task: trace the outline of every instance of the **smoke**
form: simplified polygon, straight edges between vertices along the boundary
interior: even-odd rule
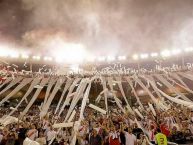
[[[26,16],[21,25],[22,30],[19,31],[21,36],[21,42],[25,45],[35,48],[44,48],[44,44],[50,40],[55,39],[59,37],[68,42],[82,43],[87,46],[87,49],[92,52],[102,54],[130,54],[138,51],[142,52],[157,51],[172,48],[187,47],[191,46],[193,42],[191,38],[192,32],[192,26],[193,24],[191,20],[193,11],[192,7],[193,1],[189,0],[185,2],[181,0],[160,1],[154,0],[102,0],[104,1],[96,0],[16,0],[21,2],[19,6],[18,6]],[[2,22],[6,24],[6,21]]]

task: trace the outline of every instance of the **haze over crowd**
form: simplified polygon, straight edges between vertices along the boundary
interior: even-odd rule
[[[127,53],[139,51],[139,52],[156,51],[173,48],[182,48],[190,47],[193,43],[191,35],[193,30],[192,29],[193,21],[192,19],[193,11],[192,7],[193,1],[189,0],[184,1],[180,0],[169,0],[171,1],[164,0],[160,1],[154,0],[105,0],[101,1],[97,0],[46,0],[47,1],[39,0],[0,0],[0,42],[9,42],[18,44],[20,46],[25,46],[33,48],[41,48],[41,52],[46,50],[45,44],[50,40],[62,39],[67,42],[83,43],[90,50],[95,52],[96,50],[101,53],[111,52],[115,54],[118,52]]]

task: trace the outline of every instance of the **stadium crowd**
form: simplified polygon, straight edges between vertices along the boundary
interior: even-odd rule
[[[95,110],[90,108],[86,108],[84,114],[84,119],[81,123],[77,136],[76,144],[79,145],[145,145],[149,144],[149,141],[154,144],[160,144],[161,141],[165,144],[169,141],[179,143],[184,143],[188,140],[190,140],[193,133],[193,112],[187,108],[173,107],[167,111],[160,111],[156,110],[156,117],[149,111],[141,111],[144,117],[143,119],[142,119],[136,115],[128,114],[130,113],[123,114],[117,109],[112,106],[109,110],[108,115],[103,115]],[[72,128],[63,128],[60,130],[53,128],[53,124],[63,122],[67,111],[67,107],[59,117],[53,113],[55,108],[53,106],[49,109],[49,113],[44,117],[40,120],[39,113],[40,113],[37,105],[33,105],[29,111],[24,117],[20,118],[20,111],[22,111],[22,108],[14,113],[13,115],[21,120],[16,123],[9,124],[5,126],[1,125],[0,134],[0,145],[23,145],[23,141],[28,137],[28,138],[37,142],[41,145],[46,145],[50,144],[57,145],[69,145],[71,140],[74,133]],[[1,107],[0,118],[9,113],[10,111],[10,107]],[[79,117],[79,113],[76,113],[75,117],[73,121],[77,120]],[[165,139],[160,141],[160,137]]]

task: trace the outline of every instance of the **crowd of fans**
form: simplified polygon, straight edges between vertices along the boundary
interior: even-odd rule
[[[159,144],[160,140],[157,140],[157,136],[162,135],[168,138],[163,141],[167,144],[167,140],[173,142],[180,143],[184,143],[188,140],[190,140],[193,133],[193,112],[186,108],[182,108],[178,107],[173,107],[169,110],[165,111],[160,111],[156,110],[156,117],[149,111],[141,111],[144,117],[144,120],[138,117],[129,113],[123,114],[117,109],[114,107],[109,108],[110,112],[107,115],[103,115],[90,108],[86,108],[84,114],[84,119],[81,123],[77,136],[76,144],[79,145],[145,145],[149,144],[149,141],[154,144],[157,143]],[[21,120],[16,123],[9,124],[5,126],[2,125],[0,131],[0,145],[23,145],[23,141],[28,137],[28,138],[37,142],[41,145],[46,145],[50,144],[57,145],[69,145],[72,139],[74,133],[72,127],[59,129],[53,128],[53,124],[63,122],[68,109],[66,108],[63,112],[60,117],[59,117],[53,113],[55,108],[51,106],[49,112],[44,118],[40,119],[38,106],[34,105],[24,117],[19,118],[21,110],[16,111],[13,115]],[[10,108],[1,107],[0,118],[7,114],[10,110]],[[77,113],[73,121],[76,121],[79,117],[79,113]]]

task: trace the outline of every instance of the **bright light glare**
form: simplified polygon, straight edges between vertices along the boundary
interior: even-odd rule
[[[28,59],[29,57],[30,56],[26,54],[22,54],[21,57],[23,59]]]
[[[169,50],[165,50],[161,52],[161,56],[164,57],[170,57],[171,56],[171,52]]]
[[[70,70],[73,72],[78,73],[79,71],[79,66],[77,65],[72,65],[71,67],[70,65]]]
[[[139,58],[140,57],[136,54],[135,54],[131,57],[135,60],[138,60]]]
[[[186,52],[192,52],[193,51],[193,47],[189,47],[184,50]]]
[[[151,57],[157,57],[158,55],[158,53],[151,53]]]
[[[90,55],[91,56],[87,56],[86,61],[90,62],[94,62],[96,58],[95,57]]]
[[[19,57],[19,53],[13,50],[7,50],[9,54],[10,57],[13,58],[18,58]]]
[[[44,57],[44,61],[52,61],[53,60],[52,57],[46,56]]]
[[[33,56],[32,58],[35,60],[40,60],[40,56]]]
[[[100,56],[99,58],[98,56],[98,61],[102,62],[105,61],[105,57],[104,56]]]
[[[62,43],[61,46],[56,47],[56,50],[54,55],[57,62],[74,63],[81,63],[87,55],[86,51],[83,45],[79,44],[69,43]]]
[[[177,55],[181,53],[182,51],[179,49],[173,49],[171,53],[174,55]]]
[[[126,56],[118,56],[118,60],[122,61],[120,60],[126,60]]]
[[[113,56],[108,56],[107,58],[107,62],[108,60],[110,62],[115,60],[115,57]]]
[[[7,57],[9,55],[8,48],[4,46],[0,46],[0,56],[3,57]]]
[[[141,54],[140,57],[142,59],[147,59],[149,56],[149,54]]]

